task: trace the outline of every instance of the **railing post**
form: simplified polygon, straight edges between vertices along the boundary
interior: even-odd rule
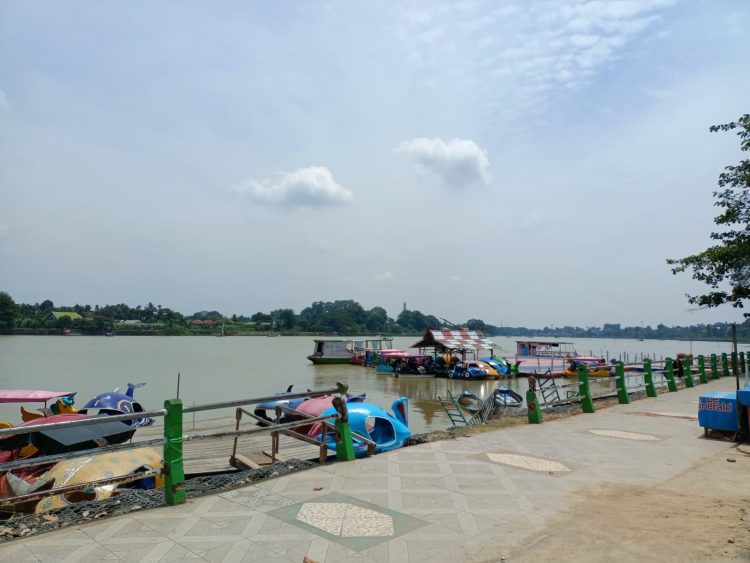
[[[698,355],[698,370],[699,380],[702,385],[708,383],[705,367],[705,359],[703,355]]]
[[[695,384],[692,374],[692,357],[689,355],[684,357],[681,361],[684,362],[683,366],[687,368],[684,370],[685,378],[685,384],[687,388],[694,388]]]
[[[335,422],[336,436],[336,456],[338,461],[350,461],[355,459],[355,453],[352,434],[348,419],[348,412],[345,401],[340,397],[334,397],[332,403],[337,412],[337,417]]]
[[[629,404],[629,399],[626,384],[625,377],[625,373],[624,366],[622,362],[617,362],[615,370],[617,378],[616,382],[618,399],[619,404]]]
[[[736,352],[732,352],[731,355],[731,360],[732,376],[737,377],[739,369],[738,362],[738,357]]]
[[[740,351],[739,355],[739,359],[740,375],[743,377],[746,369],[746,366],[745,353]]]
[[[673,359],[668,357],[665,361],[665,365],[664,374],[667,381],[667,387],[670,392],[674,392],[678,391],[674,376],[673,363]]]
[[[644,382],[646,390],[647,397],[657,397],[656,389],[654,384],[651,359],[646,358],[643,363],[644,365]]]
[[[721,356],[721,366],[722,370],[721,375],[725,377],[730,376],[728,358],[726,353],[722,353]]]
[[[710,359],[711,379],[719,379],[718,366],[717,358],[716,354],[712,353],[710,357]]]
[[[537,379],[530,375],[528,378],[528,388],[526,392],[527,412],[528,422],[532,424],[541,424],[543,419],[542,413],[536,394]]]
[[[590,391],[587,366],[583,364],[579,366],[578,375],[579,392],[581,399],[582,408],[584,413],[594,413],[595,409]]]
[[[183,504],[187,498],[184,488],[183,444],[182,437],[183,408],[181,399],[169,399],[164,402],[166,413],[164,420],[164,442],[165,500],[168,505]]]

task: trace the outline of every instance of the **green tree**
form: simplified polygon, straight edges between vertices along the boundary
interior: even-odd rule
[[[16,326],[16,322],[20,314],[20,307],[17,305],[9,294],[5,292],[0,292],[0,330],[5,331],[11,331]]]
[[[750,298],[750,159],[744,159],[736,166],[727,166],[719,177],[718,184],[721,189],[712,193],[716,199],[715,205],[723,210],[713,221],[723,229],[710,235],[716,244],[697,254],[680,259],[668,259],[667,263],[672,266],[673,275],[690,270],[694,279],[708,285],[710,290],[701,295],[687,295],[689,303],[704,307],[716,307],[725,303],[741,309],[744,301]],[[735,122],[712,126],[710,132],[737,130],[741,151],[750,153],[750,114],[745,114]]]

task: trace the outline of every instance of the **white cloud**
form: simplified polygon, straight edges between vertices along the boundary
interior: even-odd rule
[[[678,0],[600,0],[526,1],[520,10],[513,6],[497,10],[495,1],[476,0],[458,7],[446,2],[443,10],[430,10],[419,19],[403,17],[399,35],[409,53],[408,60],[420,66],[419,70],[441,83],[448,82],[464,93],[462,100],[466,105],[478,108],[485,119],[489,117],[495,123],[512,123],[521,119],[542,118],[560,96],[591,84],[600,72],[613,62],[628,55],[628,51],[644,39],[644,32],[656,26],[670,7]],[[450,74],[442,76],[447,60],[452,63]],[[438,36],[440,41],[427,42],[422,38]],[[657,28],[654,33],[665,32]]]
[[[437,177],[448,186],[454,188],[464,188],[472,185],[489,183],[489,161],[485,150],[472,140],[462,139],[453,139],[448,141],[438,138],[431,139],[425,138],[416,138],[402,142],[396,149],[396,152],[410,158],[414,163],[419,173],[424,175]]]
[[[385,272],[376,274],[375,277],[377,281],[382,282],[392,282],[394,281],[394,277],[392,273],[388,271]]]
[[[275,179],[259,181],[251,178],[231,187],[231,191],[264,204],[286,207],[311,206],[327,206],[347,204],[354,200],[352,192],[337,183],[329,169],[323,166],[313,166],[299,169],[289,173],[280,173]]]

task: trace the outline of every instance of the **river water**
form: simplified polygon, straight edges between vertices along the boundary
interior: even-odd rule
[[[148,409],[162,408],[163,399],[176,397],[178,377],[180,373],[180,398],[188,405],[264,396],[281,391],[293,384],[295,390],[332,388],[339,381],[347,383],[352,393],[367,392],[367,400],[389,409],[393,400],[401,395],[409,397],[409,420],[412,431],[418,433],[450,427],[450,423],[437,399],[438,395],[445,396],[448,389],[457,394],[466,389],[485,397],[500,383],[524,395],[528,381],[523,377],[495,381],[473,382],[430,378],[424,379],[402,378],[376,374],[373,369],[346,365],[313,366],[306,358],[313,350],[313,337],[213,337],[95,336],[1,336],[0,341],[0,388],[78,391],[76,403],[79,407],[97,394],[119,387],[124,392],[128,382],[148,384],[136,391],[136,398]],[[682,352],[705,355],[731,351],[731,343],[637,340],[564,339],[573,343],[578,353],[620,358],[627,354],[630,360],[645,354],[658,359]],[[18,405],[0,405],[0,420],[19,421]],[[497,355],[515,353],[515,339],[494,337],[493,341],[503,349]],[[394,347],[406,349],[419,337],[396,337]],[[233,410],[201,412],[198,417],[233,416]],[[592,391],[595,395],[614,387],[614,382],[599,382]],[[739,345],[739,351],[750,352],[750,345]],[[186,428],[190,428],[191,418],[186,419]]]

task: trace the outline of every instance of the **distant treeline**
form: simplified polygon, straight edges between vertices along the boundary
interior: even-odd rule
[[[42,334],[69,329],[79,331],[83,334],[98,334],[110,332],[121,334],[162,334],[166,335],[199,334],[252,334],[273,332],[352,335],[363,334],[413,335],[422,333],[429,328],[466,328],[494,336],[606,338],[702,340],[732,340],[732,323],[701,324],[688,326],[622,326],[618,323],[605,324],[601,327],[576,327],[570,326],[537,328],[497,326],[473,318],[464,322],[454,323],[422,312],[405,309],[393,320],[381,306],[367,310],[354,300],[341,300],[330,302],[315,302],[298,313],[291,309],[277,309],[266,313],[258,312],[250,316],[233,314],[228,317],[217,311],[202,311],[187,315],[153,303],[131,307],[125,304],[95,306],[79,304],[60,306],[49,300],[34,304],[16,304],[8,293],[0,292],[0,332],[21,334]],[[744,342],[750,342],[750,323],[737,326],[737,339]]]

